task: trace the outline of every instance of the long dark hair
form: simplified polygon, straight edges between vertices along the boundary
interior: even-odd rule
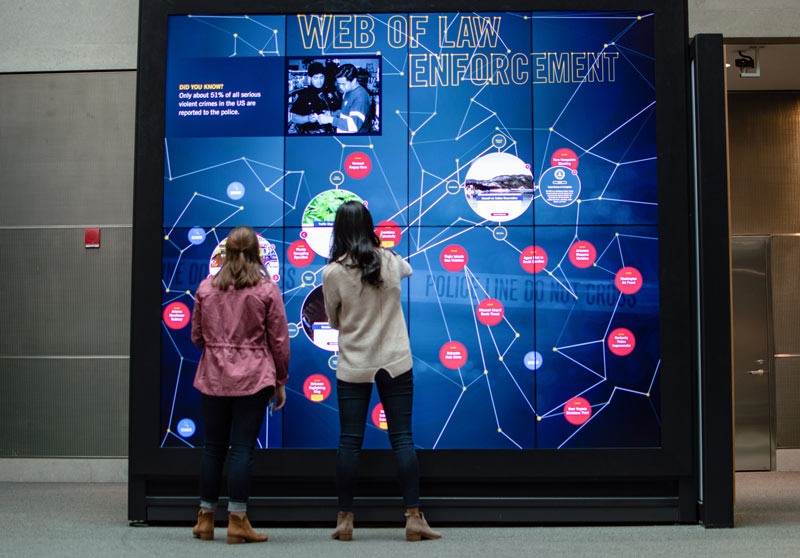
[[[337,210],[334,223],[330,262],[337,262],[351,267],[360,269],[362,274],[361,282],[379,288],[383,283],[380,277],[381,263],[381,254],[376,250],[380,245],[380,241],[374,230],[373,220],[367,208],[360,201],[352,200],[342,204]],[[343,261],[349,256],[349,264]]]
[[[223,266],[212,281],[213,285],[224,291],[232,284],[236,290],[256,285],[268,276],[261,260],[260,249],[257,235],[251,227],[241,226],[233,229],[229,234],[226,240]]]

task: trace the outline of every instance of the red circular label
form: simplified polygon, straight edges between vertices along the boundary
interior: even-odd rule
[[[579,268],[587,268],[592,266],[596,259],[596,249],[592,244],[586,241],[577,241],[570,247],[569,254],[569,259],[573,265]]]
[[[402,237],[402,233],[400,227],[392,221],[382,221],[376,226],[375,233],[379,238],[382,246],[388,248],[392,248],[399,244]]]
[[[189,324],[191,317],[190,311],[187,305],[180,302],[172,302],[166,306],[163,312],[163,319],[167,327],[176,330],[183,328]]]
[[[303,391],[308,400],[315,402],[322,402],[330,395],[331,389],[331,383],[325,376],[318,374],[313,374],[306,379],[303,386]]]
[[[615,277],[615,283],[618,289],[624,294],[633,294],[639,291],[642,286],[642,275],[635,267],[622,267],[617,273]]]
[[[496,299],[488,298],[479,303],[476,312],[478,321],[485,325],[492,326],[496,325],[503,320],[504,310],[502,303]]]
[[[461,271],[467,265],[468,257],[466,250],[462,247],[458,245],[449,245],[442,250],[440,257],[441,264],[447,271],[456,272]]]
[[[371,415],[372,421],[375,426],[382,430],[388,430],[388,424],[385,413],[382,403],[378,403],[373,409]]]
[[[467,360],[467,349],[461,342],[452,341],[451,342],[445,343],[439,351],[440,360],[445,367],[449,369],[455,369],[459,368],[465,364]]]
[[[578,167],[578,158],[575,152],[570,149],[562,148],[555,151],[551,158],[551,166],[554,167],[558,166],[567,167],[576,170]]]
[[[371,170],[371,160],[365,153],[359,152],[353,152],[345,160],[345,171],[351,178],[358,179],[366,177]]]
[[[581,397],[576,397],[569,400],[564,406],[563,410],[565,419],[570,423],[574,425],[580,425],[586,423],[592,415],[592,409],[590,403],[585,399]]]
[[[294,242],[288,247],[288,258],[290,263],[298,267],[304,267],[308,265],[313,261],[314,255],[313,251],[305,240],[301,239]]]
[[[636,343],[634,335],[630,330],[623,328],[619,328],[612,331],[609,335],[607,342],[610,351],[617,356],[625,356],[630,354],[634,350]]]
[[[520,265],[527,273],[537,273],[545,269],[548,260],[546,252],[541,247],[535,246],[529,246],[523,250],[520,256]]]

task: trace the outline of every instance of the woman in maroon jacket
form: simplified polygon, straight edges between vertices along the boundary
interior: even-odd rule
[[[193,534],[203,540],[211,540],[214,536],[214,513],[219,495],[223,466],[229,446],[231,456],[228,475],[229,513],[227,540],[228,544],[267,541],[267,535],[254,532],[246,516],[251,477],[253,449],[269,403],[274,398],[274,409],[280,409],[285,401],[285,384],[288,378],[289,338],[284,306],[278,286],[271,281],[261,261],[258,239],[251,227],[237,227],[231,231],[226,241],[224,263],[217,276],[203,279],[196,292],[191,334],[192,342],[203,350],[193,385],[201,392],[205,441],[200,474],[201,500],[199,515]]]

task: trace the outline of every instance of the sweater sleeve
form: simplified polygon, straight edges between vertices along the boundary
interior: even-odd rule
[[[290,354],[290,343],[285,308],[278,287],[273,283],[269,283],[267,291],[267,306],[266,321],[267,341],[275,364],[277,385],[283,385],[287,382]]]
[[[397,257],[400,269],[400,275],[401,279],[409,277],[413,274],[413,270],[409,263],[401,256],[397,255]]]
[[[323,271],[323,294],[325,302],[326,313],[328,317],[329,325],[333,328],[338,330],[340,325],[339,320],[339,316],[341,304],[341,299],[334,280],[331,276],[333,269],[329,264]]]

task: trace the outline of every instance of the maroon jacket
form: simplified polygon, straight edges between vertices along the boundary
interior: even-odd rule
[[[193,386],[205,394],[215,396],[241,396],[254,394],[266,387],[285,384],[287,380],[290,349],[287,323],[284,306],[278,286],[271,281],[265,280],[254,286],[238,290],[232,286],[226,291],[221,291],[212,285],[210,276],[202,281],[197,290],[192,318],[191,338],[194,344],[203,349]]]

